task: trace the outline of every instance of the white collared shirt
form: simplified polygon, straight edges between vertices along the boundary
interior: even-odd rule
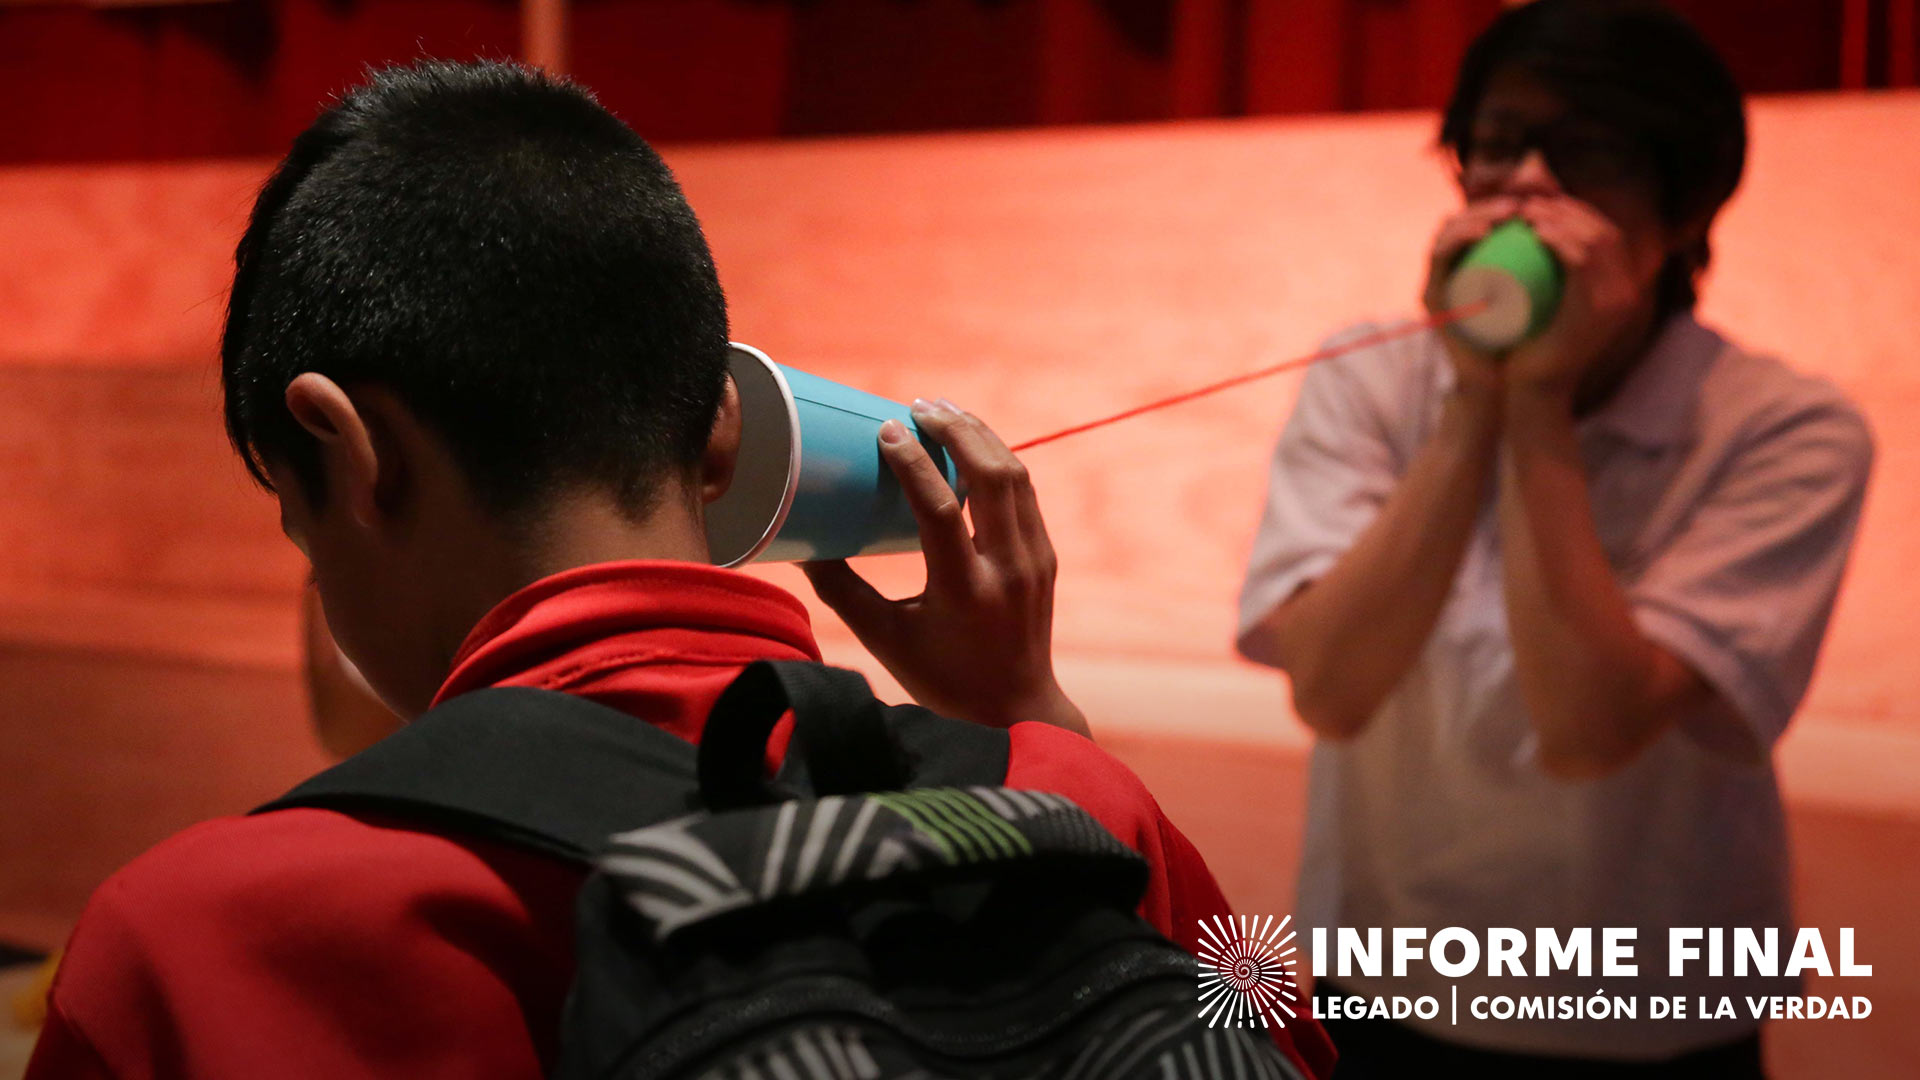
[[[1639,978],[1606,982],[1609,993],[1719,995],[1782,993],[1781,984],[1734,977],[1666,979],[1668,927],[1782,927],[1782,964],[1792,939],[1782,807],[1770,763],[1744,764],[1702,742],[1709,725],[1682,725],[1662,735],[1625,768],[1597,780],[1559,781],[1540,770],[1532,728],[1516,685],[1503,593],[1495,491],[1489,495],[1434,631],[1413,667],[1360,734],[1343,744],[1320,739],[1313,752],[1298,917],[1301,927],[1463,927],[1483,937],[1489,927],[1593,927],[1638,927]],[[1673,318],[1615,396],[1578,425],[1598,532],[1643,633],[1699,672],[1770,749],[1803,697],[1847,559],[1870,469],[1873,442],[1862,416],[1834,386],[1738,348],[1686,315]],[[1439,337],[1430,331],[1365,349],[1311,369],[1276,448],[1267,505],[1241,596],[1241,634],[1334,564],[1371,521],[1436,425],[1454,376]],[[1591,995],[1604,981],[1567,976],[1442,979],[1423,964],[1401,977],[1335,979],[1361,994],[1439,995],[1441,1016],[1417,1025],[1447,1040],[1522,1052],[1651,1060],[1743,1036],[1756,1020],[1677,1021],[1627,1020],[1473,1023],[1466,1008],[1471,995]],[[1448,996],[1458,985],[1461,1026],[1449,1025]]]

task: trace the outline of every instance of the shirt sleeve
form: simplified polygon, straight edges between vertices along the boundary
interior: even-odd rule
[[[1238,636],[1243,651],[1249,633],[1297,590],[1330,569],[1377,514],[1398,483],[1400,469],[1389,433],[1391,425],[1380,395],[1409,372],[1405,347],[1376,346],[1308,369],[1273,454],[1266,503],[1240,594]],[[1328,348],[1378,330],[1364,325],[1334,336],[1324,346]]]
[[[564,863],[516,850],[473,849],[437,835],[377,827],[326,810],[290,810],[256,817],[205,822],[139,858],[96,890],[67,944],[49,1001],[49,1022],[33,1060],[32,1080],[102,1075],[129,1080],[386,1077],[414,1080],[503,1080],[539,1075],[570,971],[569,927],[553,927],[555,913],[570,912],[580,873]]]
[[[64,1014],[50,1003],[49,1010],[26,1067],[23,1080],[113,1080],[113,1075],[85,1036],[68,1021]]]
[[[1627,589],[1640,630],[1691,666],[1733,709],[1761,747],[1772,747],[1805,694],[1843,575],[1864,499],[1873,453],[1872,436],[1861,416],[1842,402],[1798,412],[1746,441],[1685,527]],[[1722,749],[1712,729],[1696,721],[1682,726],[1710,749]]]
[[[167,1013],[160,977],[131,920],[123,915],[118,889],[123,876],[115,875],[102,884],[91,898],[61,953],[61,959],[47,996],[47,1016],[25,1075],[27,1080],[98,1076],[148,1080],[164,1075],[163,1063],[152,1049],[167,1045],[163,1033],[156,1028],[156,1019]],[[124,1054],[116,1052],[123,1046],[142,1046],[142,1054]]]
[[[1149,866],[1149,881],[1138,911],[1144,919],[1190,954],[1200,953],[1200,920],[1234,915],[1201,853],[1165,815],[1143,783],[1128,767],[1079,735],[1051,725],[1029,722],[1014,725],[1009,731],[1012,744],[1006,786],[1055,792],[1072,800],[1143,857]],[[1335,1054],[1329,1035],[1304,1009],[1285,1026],[1271,1031],[1276,1043],[1306,1076],[1322,1078],[1331,1075]]]

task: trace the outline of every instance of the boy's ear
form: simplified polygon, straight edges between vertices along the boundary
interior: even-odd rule
[[[366,527],[378,520],[381,464],[368,424],[355,403],[337,383],[322,374],[307,372],[296,376],[286,389],[284,401],[295,421],[319,442],[320,465],[325,477],[325,490],[328,501],[337,499],[355,522]]]
[[[701,504],[710,504],[725,494],[731,484],[739,456],[742,438],[742,415],[739,391],[730,374],[726,379],[720,404],[706,449],[700,462],[699,491]]]

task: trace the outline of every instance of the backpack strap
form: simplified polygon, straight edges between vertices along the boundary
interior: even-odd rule
[[[524,688],[492,688],[465,694],[433,709],[369,749],[317,775],[253,812],[305,807],[392,814],[430,826],[496,839],[571,861],[589,862],[612,834],[682,815],[699,806],[695,748],[633,716],[574,695]]]
[[[762,661],[749,665],[716,702],[703,733],[697,762],[703,801],[715,810],[764,805],[793,797],[796,790],[819,796],[942,786],[1000,785],[1005,779],[1011,754],[1008,732],[939,716],[919,706],[888,706],[876,700],[865,678],[857,672],[808,662]],[[794,718],[793,740],[778,779],[770,782],[763,771],[767,741],[778,720],[790,710]]]

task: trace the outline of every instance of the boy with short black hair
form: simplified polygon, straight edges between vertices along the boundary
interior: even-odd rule
[[[717,696],[752,661],[819,659],[804,607],[777,587],[708,565],[701,508],[726,490],[741,440],[738,396],[726,375],[726,305],[698,223],[658,155],[578,88],[514,66],[429,64],[384,72],[325,111],[264,187],[241,245],[222,356],[229,431],[251,470],[279,498],[284,529],[310,558],[330,628],[373,689],[404,718],[480,687],[531,686],[582,695],[696,743]],[[548,1066],[572,967],[573,902],[583,868],[499,844],[378,815],[303,808],[207,822],[160,845],[101,886],[75,930],[29,1077],[527,1077]],[[920,444],[895,422],[880,441],[923,527],[928,590],[907,603],[882,600],[842,565],[811,568],[822,591],[917,698],[952,716],[1010,728],[1008,784],[1068,795],[1151,864],[1144,917],[1191,950],[1198,920],[1228,910],[1203,861],[1130,772],[1073,731],[1085,726],[1050,671],[1052,552],[1024,471],[984,424],[945,403],[918,403],[916,423],[946,446],[973,489],[974,531]],[[1302,1050],[1322,1072],[1328,1061],[1318,1028],[1302,1019]]]
[[[1875,451],[1864,417],[1840,389],[1728,338],[1693,315],[1713,225],[1743,174],[1748,135],[1741,89],[1710,43],[1678,13],[1657,0],[1541,0],[1507,9],[1467,50],[1440,130],[1464,202],[1431,242],[1424,305],[1440,314],[1457,260],[1498,226],[1522,220],[1560,264],[1560,300],[1539,333],[1499,354],[1435,330],[1355,351],[1307,374],[1275,452],[1267,509],[1243,585],[1239,649],[1286,672],[1297,714],[1316,733],[1299,914],[1304,926],[1631,927],[1643,943],[1636,995],[1690,1000],[1702,994],[1761,997],[1792,990],[1760,975],[1667,974],[1670,927],[1790,927],[1787,831],[1771,753],[1807,690],[1859,522]],[[1346,1078],[1408,1075],[1757,1078],[1765,1075],[1758,1019],[1699,1014],[1677,1022],[1656,1018],[1331,1020]],[[1479,995],[1504,989],[1492,967],[1454,979],[1417,965],[1408,976],[1320,979],[1316,995]],[[1541,969],[1529,988],[1543,1000],[1589,989],[1582,972]]]

